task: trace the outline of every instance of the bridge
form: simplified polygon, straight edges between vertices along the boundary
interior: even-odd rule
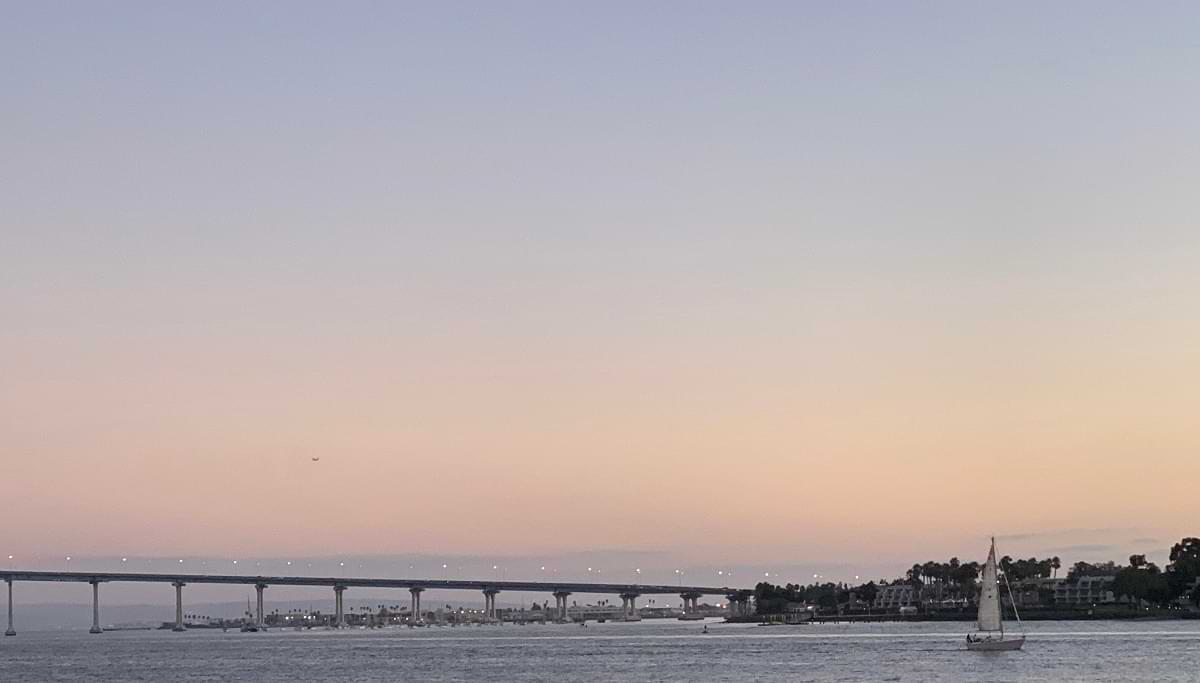
[[[329,587],[334,591],[335,606],[334,625],[339,628],[345,625],[342,593],[351,588],[377,588],[406,589],[410,592],[412,619],[422,621],[421,593],[427,590],[479,590],[483,593],[486,619],[496,620],[495,596],[503,591],[552,593],[556,600],[555,614],[560,622],[567,622],[567,597],[574,593],[619,595],[623,602],[623,612],[628,620],[635,617],[635,600],[642,595],[679,595],[683,600],[685,614],[698,611],[697,599],[705,595],[721,595],[729,601],[731,615],[749,614],[748,600],[753,591],[726,587],[675,586],[646,584],[522,581],[400,579],[345,577],[263,576],[105,572],[61,572],[0,570],[0,578],[6,582],[8,591],[8,626],[5,636],[15,635],[13,616],[13,584],[17,582],[70,582],[91,584],[93,591],[93,622],[90,633],[101,633],[99,591],[100,583],[170,583],[176,592],[175,631],[184,631],[183,610],[183,588],[189,584],[219,584],[255,586],[257,593],[256,624],[264,626],[264,590],[271,586]]]

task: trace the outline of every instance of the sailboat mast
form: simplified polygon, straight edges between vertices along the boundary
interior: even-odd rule
[[[1003,641],[1004,633],[1002,603],[999,606],[999,624],[1001,639]],[[995,555],[995,546],[994,535],[991,539],[990,558],[994,559]],[[1006,584],[1007,586],[1007,573],[1004,574]],[[1011,588],[1010,590],[1010,602],[1011,600]],[[998,597],[996,601],[1000,602]]]

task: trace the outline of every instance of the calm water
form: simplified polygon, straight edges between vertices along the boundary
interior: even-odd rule
[[[1200,681],[1200,622],[1044,622],[1031,624],[1023,653],[969,653],[963,650],[964,623],[767,626],[710,624],[707,636],[696,623],[650,621],[633,624],[612,624],[438,628],[373,631],[237,633],[112,632],[94,637],[85,633],[25,633],[0,640],[0,682],[55,681],[501,681],[910,681],[923,683],[971,681]]]

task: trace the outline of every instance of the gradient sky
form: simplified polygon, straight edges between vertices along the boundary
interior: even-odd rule
[[[1011,555],[1065,548],[1117,558],[1194,533],[1200,440],[1200,7],[1191,2],[325,3],[0,3],[0,450],[0,551],[43,566],[60,556],[557,555],[583,550],[658,551],[711,565],[827,562],[904,566],[933,557],[983,556],[986,535],[1009,536]]]

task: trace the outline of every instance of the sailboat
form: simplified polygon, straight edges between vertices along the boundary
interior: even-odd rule
[[[995,543],[993,537],[987,560],[982,570],[980,594],[978,602],[977,633],[967,635],[967,649],[973,651],[1008,651],[1021,649],[1025,641],[1024,633],[1020,633],[1016,636],[1005,633],[999,590]],[[1019,629],[1020,621],[1010,587],[1005,575],[1005,581]]]
[[[255,622],[251,606],[249,596],[247,599],[247,609],[245,613],[246,617],[240,627],[240,632],[252,632],[257,633],[259,630],[259,625]]]

